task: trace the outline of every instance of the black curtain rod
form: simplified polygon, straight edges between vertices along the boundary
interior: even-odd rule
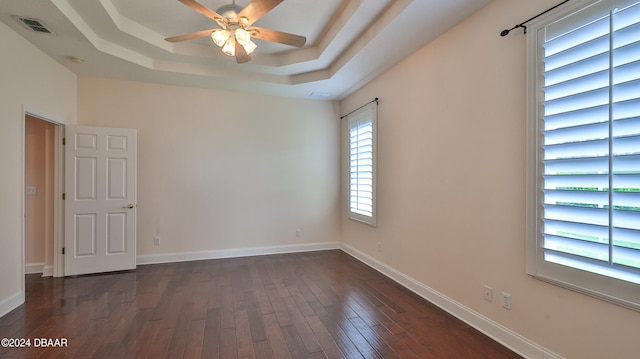
[[[518,28],[523,28],[526,35],[527,31],[527,27],[523,25],[545,14],[571,0],[566,0],[562,2],[551,8],[517,25],[516,25],[510,29],[506,30],[504,30],[499,34],[503,37],[507,36],[510,32],[511,31]]]
[[[340,119],[343,119],[353,113],[366,106],[371,103],[376,102],[377,104],[379,100],[380,99],[376,97],[375,99],[365,104],[350,112],[345,115],[341,116]]]

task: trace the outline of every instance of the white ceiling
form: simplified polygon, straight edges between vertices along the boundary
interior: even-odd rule
[[[207,37],[178,43],[165,42],[164,38],[218,27],[212,20],[175,0],[1,0],[0,5],[0,20],[43,51],[79,76],[95,76],[188,86],[265,93],[298,98],[341,99],[377,76],[491,1],[489,0],[285,0],[257,22],[255,26],[306,36],[307,44],[300,48],[257,40],[258,47],[249,63],[237,64],[234,59],[225,55]],[[54,35],[34,32],[14,19],[12,15],[39,19],[53,31]],[[232,0],[198,0],[201,4],[215,10]],[[78,64],[68,60],[72,56],[83,58],[85,63]],[[246,6],[251,0],[236,0],[237,5]]]

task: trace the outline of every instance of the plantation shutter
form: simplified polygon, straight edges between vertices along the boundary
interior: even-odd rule
[[[577,12],[545,26],[539,33],[542,57],[542,73],[543,108],[540,112],[542,143],[540,147],[542,162],[542,205],[541,247],[544,261],[630,282],[640,284],[640,1],[610,1],[597,1]]]
[[[375,135],[376,103],[372,103],[348,116],[349,129],[349,206],[350,218],[355,219],[375,226]]]

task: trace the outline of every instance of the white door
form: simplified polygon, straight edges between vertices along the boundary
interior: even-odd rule
[[[133,129],[104,128],[80,126],[65,126],[65,253],[64,258],[65,276],[134,269],[136,265],[136,202],[137,132]]]

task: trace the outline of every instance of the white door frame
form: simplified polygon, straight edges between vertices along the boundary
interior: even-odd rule
[[[53,277],[59,277],[64,276],[64,258],[62,255],[62,242],[64,238],[64,204],[62,198],[62,194],[64,191],[64,149],[62,143],[64,136],[64,128],[65,122],[43,113],[24,105],[22,106],[21,131],[21,187],[22,191],[21,200],[21,238],[22,246],[21,250],[22,254],[21,259],[21,279],[23,296],[25,293],[25,218],[26,213],[25,196],[25,180],[26,176],[25,171],[26,166],[25,157],[26,117],[28,115],[56,125],[54,135],[55,139],[54,152],[54,184],[53,245]]]

